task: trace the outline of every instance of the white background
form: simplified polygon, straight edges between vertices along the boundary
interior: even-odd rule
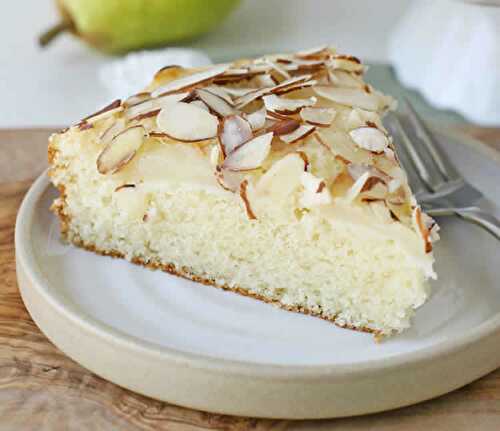
[[[0,107],[0,127],[59,126],[71,123],[108,101],[110,96],[98,81],[98,68],[111,60],[90,49],[71,36],[63,36],[42,52],[36,44],[37,35],[58,19],[52,0],[4,0],[0,14],[0,93],[4,100]],[[227,59],[233,56],[302,48],[326,42],[332,43],[341,50],[358,56],[367,61],[384,62],[387,58],[387,43],[392,26],[404,12],[411,0],[246,0],[240,8],[215,32],[194,43],[195,47],[203,49],[215,60]]]

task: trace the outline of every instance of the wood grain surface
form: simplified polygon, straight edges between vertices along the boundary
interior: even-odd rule
[[[262,420],[213,414],[196,411],[153,400],[121,388],[94,375],[67,357],[48,341],[32,321],[21,300],[16,281],[14,247],[14,223],[19,204],[33,180],[46,166],[45,153],[48,130],[0,130],[0,431],[34,430],[210,430],[374,430],[378,431],[401,430],[500,430],[500,369],[460,390],[427,402],[389,412],[361,417],[319,421],[298,421]],[[500,151],[500,129],[463,128],[467,132],[484,140]]]

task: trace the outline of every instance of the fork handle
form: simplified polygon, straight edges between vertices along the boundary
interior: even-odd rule
[[[449,208],[441,208],[428,211],[429,215],[439,216],[450,215],[454,214],[466,220],[477,224],[486,230],[500,241],[500,220],[495,216],[476,207],[456,208]]]

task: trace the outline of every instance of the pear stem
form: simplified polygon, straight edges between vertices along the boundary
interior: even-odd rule
[[[71,31],[73,28],[73,23],[68,20],[62,20],[57,24],[53,26],[39,36],[38,42],[41,47],[44,47],[51,43],[57,36],[64,32]]]

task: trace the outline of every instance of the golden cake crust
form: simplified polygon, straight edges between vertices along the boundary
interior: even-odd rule
[[[138,257],[134,257],[130,262],[155,270],[159,270],[196,282],[215,287],[259,300],[285,310],[321,318],[345,329],[374,334],[377,341],[383,336],[379,331],[365,327],[358,327],[350,325],[341,325],[335,321],[336,316],[330,316],[305,307],[301,307],[290,305],[286,305],[275,299],[253,293],[241,287],[237,286],[232,287],[227,284],[218,284],[215,280],[199,276],[190,272],[188,268],[177,268],[171,263],[148,262]],[[66,204],[64,189],[60,190],[60,198],[50,207],[59,219],[61,224],[61,234],[67,240],[67,235],[70,219],[65,210]],[[74,245],[89,251],[105,256],[124,259],[126,257],[122,253],[116,250],[104,250],[100,249],[94,244],[89,244],[85,243],[81,240],[75,238],[70,241]]]

